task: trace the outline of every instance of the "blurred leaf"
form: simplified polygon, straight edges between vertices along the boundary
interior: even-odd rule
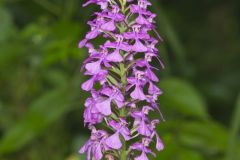
[[[177,138],[173,133],[170,133],[163,135],[162,138],[164,141],[165,148],[163,151],[159,152],[157,152],[157,158],[153,158],[154,160],[158,159],[160,160],[164,159],[169,160],[184,160],[188,159],[195,160],[203,160],[203,158],[202,153],[193,148],[188,148],[179,143]]]
[[[64,114],[70,110],[72,108],[68,105],[71,104],[72,97],[74,97],[72,93],[74,93],[67,87],[62,87],[64,88],[57,89],[49,92],[44,95],[37,100],[33,102],[30,108],[30,109],[22,119],[17,122],[16,123],[11,129],[6,132],[5,136],[1,139],[0,144],[0,152],[1,154],[5,154],[13,152],[17,150],[26,144],[42,132],[44,131],[44,129],[50,126]]]
[[[229,135],[229,140],[228,147],[226,151],[227,151],[226,154],[226,160],[233,160],[237,159],[236,154],[236,153],[240,151],[236,149],[240,147],[236,145],[239,145],[238,134],[239,136],[240,124],[240,94],[239,94],[236,105],[236,109],[234,111],[232,120],[231,129]]]
[[[170,160],[171,159],[175,159],[175,157],[179,156],[176,154],[178,149],[179,147],[175,140],[174,139],[174,135],[171,133],[169,133],[162,136],[163,141],[164,139],[164,143],[165,147],[164,150],[160,152],[156,152],[157,154],[157,159],[161,160],[162,159]],[[155,160],[155,158],[151,158],[153,159]],[[175,154],[173,154],[174,152]]]
[[[53,25],[50,32],[51,32],[50,36],[53,40],[51,41],[42,48],[44,48],[43,53],[44,51],[44,62],[42,62],[46,65],[61,61],[66,62],[70,57],[73,58],[79,58],[80,54],[79,53],[80,51],[77,46],[78,40],[78,36],[82,28],[80,28],[78,23],[74,23],[69,21],[61,21]],[[67,30],[69,32],[63,32],[63,30]]]
[[[0,44],[0,76],[6,77],[6,75],[11,74],[9,73],[14,74],[10,71],[15,71],[21,67],[23,67],[22,63],[26,58],[26,54],[28,54],[22,43],[19,43],[15,41],[12,41],[11,44],[7,43],[8,44]],[[1,74],[2,72],[2,76]]]
[[[160,8],[160,3],[157,1],[152,1],[153,5],[152,7],[154,12],[157,13],[157,17],[156,21],[158,26],[158,30],[161,30],[161,33],[165,33],[163,34],[166,35],[166,42],[170,47],[174,54],[176,61],[176,66],[179,66],[175,69],[181,69],[182,73],[186,73],[186,71],[189,67],[185,67],[187,66],[186,57],[186,53],[184,48],[180,40],[178,34],[177,36],[176,30],[172,26],[166,15],[162,6]],[[169,56],[168,54],[167,56]],[[172,65],[174,65],[173,63]],[[183,72],[184,70],[185,72]],[[165,40],[165,37],[164,38]]]
[[[74,154],[70,156],[65,160],[80,160],[78,159],[82,160],[79,158],[79,156],[80,155]]]
[[[182,148],[183,149],[179,149],[179,160],[188,160],[186,159],[195,160],[204,160],[204,159],[201,153],[198,153],[200,152],[192,149]]]
[[[183,115],[199,118],[207,118],[208,114],[206,109],[206,105],[204,101],[197,90],[188,82],[180,79],[172,78],[167,78],[169,79],[162,80],[159,86],[163,89],[164,93],[160,98],[160,102],[164,108],[173,109]]]
[[[0,15],[1,19],[0,28],[0,43],[7,39],[11,34],[13,27],[13,25],[12,18],[9,12],[2,7],[0,5]]]
[[[50,68],[47,72],[46,70],[44,76],[47,80],[49,84],[50,83],[51,86],[64,86],[62,85],[66,84],[68,76],[67,78],[67,76],[63,71],[59,70],[50,70]]]
[[[180,130],[181,131],[179,137],[181,143],[185,146],[187,146],[191,148],[199,148],[210,154],[215,154],[224,151],[226,147],[227,141],[227,133],[224,127],[223,127],[219,124],[215,122],[207,121],[209,122],[201,122],[185,121],[181,123],[183,124],[178,126],[178,130]]]
[[[37,22],[29,24],[20,32],[20,37],[21,39],[25,39],[31,42],[33,44],[31,45],[37,44],[41,44],[45,42],[46,44],[45,40],[46,42],[48,35],[49,37],[49,31],[50,27],[45,24],[39,23],[40,22]]]
[[[83,134],[81,134],[80,137],[78,137],[74,139],[73,140],[73,147],[74,153],[77,153],[72,155],[72,156],[69,157],[71,158],[75,159],[73,158],[80,160],[78,159],[83,160],[87,159],[86,158],[86,154],[79,154],[78,152],[82,146],[86,143],[89,138],[89,135]],[[68,159],[70,160],[72,159]]]

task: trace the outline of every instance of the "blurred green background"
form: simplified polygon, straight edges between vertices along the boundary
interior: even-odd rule
[[[81,90],[80,85],[86,78],[79,71],[81,63],[87,56],[87,50],[77,48],[78,42],[90,28],[85,24],[97,8],[92,6],[85,8],[81,8],[82,0],[0,0],[0,132],[0,160],[77,160],[86,158],[78,155],[78,150],[88,137],[89,131],[83,127],[82,113],[84,100],[89,95]],[[240,140],[239,136],[240,118],[240,64],[240,0],[203,0],[199,1],[193,0],[151,0],[154,4],[151,9],[158,14],[157,23],[159,31],[165,40],[159,47],[161,51],[161,56],[167,68],[159,74],[161,81],[159,85],[164,90],[164,94],[160,99],[161,109],[167,121],[159,126],[158,130],[165,144],[165,150],[158,153],[158,157],[152,159],[167,160],[240,160]]]

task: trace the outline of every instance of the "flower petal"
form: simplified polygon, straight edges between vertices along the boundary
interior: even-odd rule
[[[87,39],[93,39],[95,38],[99,35],[100,31],[99,33],[98,29],[95,29],[87,33],[86,38]]]
[[[88,40],[86,39],[82,39],[84,40],[80,41],[78,47],[81,48],[85,46]]]
[[[150,130],[144,121],[142,120],[138,128],[138,132],[142,135],[147,136],[151,136],[151,131]]]
[[[135,44],[132,46],[132,50],[138,52],[146,52],[147,51],[147,47],[142,44],[139,40],[136,40]]]
[[[111,98],[110,100],[109,98],[101,102],[96,104],[96,108],[97,108],[99,112],[107,116],[108,116],[112,114],[111,107]]]
[[[156,147],[158,151],[160,151],[164,149],[164,145],[162,141],[158,135],[156,135]]]
[[[101,29],[108,31],[113,31],[117,28],[116,27],[113,20],[110,21],[106,23],[101,26]]]
[[[103,156],[101,148],[101,144],[100,143],[98,144],[95,146],[94,145],[95,148],[93,150],[93,156],[95,160],[101,160]]]
[[[93,87],[94,79],[94,75],[93,77],[85,82],[81,85],[81,88],[86,91],[90,91]]]
[[[146,98],[146,97],[143,92],[142,88],[141,88],[137,85],[136,84],[135,90],[130,94],[132,98],[141,100],[145,100]]]
[[[107,60],[113,62],[122,62],[123,60],[122,56],[120,54],[118,49],[115,50],[115,51],[107,56]]]
[[[137,23],[140,24],[144,25],[145,23],[145,25],[150,23],[141,15],[139,15],[136,20]]]
[[[120,149],[122,146],[122,144],[119,137],[119,133],[117,131],[116,133],[106,139],[106,141],[105,141],[108,146],[114,149]]]
[[[141,152],[143,153],[139,156],[134,159],[136,160],[148,160],[147,156],[145,152]]]
[[[150,79],[155,82],[158,82],[159,80],[157,76],[156,76],[154,72],[153,73],[149,67],[146,72],[146,73],[149,78]]]
[[[86,70],[93,74],[94,74],[98,73],[101,69],[101,64],[100,66],[101,62],[99,61],[95,61],[97,62],[94,62],[86,64],[85,69],[86,67]]]

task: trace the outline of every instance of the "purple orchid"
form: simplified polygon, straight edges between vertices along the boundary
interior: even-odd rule
[[[159,152],[160,151],[164,149],[164,143],[163,145],[162,141],[156,131],[155,132],[156,124],[160,123],[159,122],[159,120],[153,120],[150,125],[152,132],[151,138],[153,138],[155,135],[156,139],[156,148]]]
[[[124,98],[120,91],[115,87],[110,88],[108,87],[109,88],[104,88],[99,92],[103,95],[107,97],[107,98],[104,97],[100,98],[99,102],[96,103],[96,107],[99,111],[101,113],[105,115],[106,116],[108,116],[112,114],[111,107],[111,102],[114,101],[118,108],[119,108],[123,107],[124,103]]]
[[[135,71],[135,77],[129,77],[127,80],[129,84],[127,88],[127,90],[128,90],[134,86],[135,86],[135,87],[134,91],[130,94],[133,99],[144,100],[146,99],[146,97],[143,91],[143,86],[145,85],[144,72],[140,71]]]
[[[111,136],[106,139],[106,144],[111,148],[116,149],[120,149],[122,147],[122,143],[120,139],[120,136],[121,134],[126,141],[130,140],[130,132],[128,128],[126,126],[128,123],[122,118],[120,118],[120,122],[119,123],[113,120],[109,122],[109,126],[113,128],[115,131],[115,133]]]
[[[153,18],[154,16],[153,17],[154,13],[153,15],[150,11],[147,11],[147,6],[151,5],[151,3],[146,0],[139,0],[138,3],[138,5],[134,5],[134,4],[130,6],[130,12],[134,14],[138,14],[138,18],[137,16],[136,21],[139,24],[144,25],[148,25],[152,23],[152,21],[149,21],[152,19],[148,20],[150,19],[143,17],[145,16]]]
[[[129,52],[131,48],[129,47],[128,43],[124,42],[123,43],[124,37],[121,35],[115,35],[116,39],[116,42],[112,42],[108,41],[103,45],[107,48],[112,48],[115,50],[110,54],[109,54],[107,59],[110,61],[115,62],[122,62],[123,60],[122,56],[120,54],[120,50],[124,51]]]
[[[103,120],[104,116],[100,113],[96,107],[96,97],[94,96],[95,97],[88,98],[85,103],[84,118],[84,123],[86,124],[88,123],[93,125],[94,124],[100,123]]]
[[[94,127],[90,127],[92,131],[91,136],[90,138],[80,150],[79,152],[82,153],[87,153],[87,160],[91,160],[92,158],[90,157],[94,157],[95,160],[101,160],[103,156],[103,152],[104,150],[108,150],[108,148],[105,143],[105,141],[108,136],[107,132],[100,130],[96,130],[96,128]]]
[[[108,0],[88,0],[87,2],[83,4],[83,8],[84,7],[90,4],[96,4],[101,6],[101,10],[102,8],[103,10],[107,8],[108,4]]]
[[[91,75],[92,77],[88,80],[82,84],[82,89],[86,91],[90,91],[93,87],[93,86],[96,81],[101,81],[99,82],[103,83],[105,82],[106,74],[107,76],[107,71],[103,70],[101,70],[96,74],[91,73],[87,71],[86,71],[85,75]]]
[[[142,111],[136,111],[131,114],[131,115],[134,119],[134,125],[133,123],[134,128],[137,128],[138,133],[145,136],[150,136],[152,132],[151,128],[148,125],[149,120],[147,116],[150,110],[154,110],[152,108],[148,106],[144,106],[142,109]]]
[[[152,152],[148,147],[151,141],[152,140],[148,138],[144,138],[143,137],[142,142],[140,142],[134,143],[131,147],[131,149],[141,151],[141,155],[135,158],[135,160],[148,160],[147,155],[149,153],[153,155],[154,156],[156,156],[155,153]]]
[[[117,28],[116,27],[115,23],[117,22],[120,22],[124,20],[124,15],[119,13],[120,9],[117,5],[112,5],[112,9],[110,13],[109,11],[108,14],[104,15],[104,17],[110,19],[110,20],[101,26],[101,30],[102,29],[106,31],[113,31]]]
[[[132,47],[132,50],[136,52],[145,52],[147,51],[147,47],[140,41],[142,41],[150,39],[150,37],[147,32],[142,32],[141,29],[141,25],[136,25],[132,26],[132,32],[126,32],[124,35],[125,38],[127,39],[131,39],[135,40],[135,42]]]
[[[80,150],[80,154],[87,153],[87,160],[97,160],[106,159],[111,160],[118,159],[125,160],[129,159],[142,160],[148,160],[148,154],[156,155],[149,147],[153,142],[156,147],[156,150],[161,151],[164,147],[162,140],[156,130],[156,126],[160,121],[156,119],[152,121],[149,117],[149,111],[159,111],[162,120],[164,120],[159,108],[158,97],[163,93],[156,84],[159,80],[156,73],[161,68],[165,68],[160,59],[159,52],[156,47],[158,43],[157,38],[161,40],[161,36],[157,33],[154,19],[157,15],[147,10],[151,3],[147,0],[87,0],[83,5],[95,4],[101,7],[101,11],[95,13],[92,20],[88,22],[90,30],[79,44],[79,48],[86,47],[88,50],[88,57],[83,63],[81,70],[89,79],[84,82],[81,87],[85,91],[91,92],[91,97],[87,98],[84,104],[85,108],[83,115],[84,117],[84,125],[89,127],[91,131],[91,137]],[[92,43],[92,39],[101,38],[105,39],[104,44],[98,44]],[[160,63],[158,68],[154,67],[155,61]]]
[[[106,20],[105,22],[104,18],[101,13],[96,13],[97,17],[97,18],[92,21],[90,21],[89,20],[88,25],[90,25],[91,29],[91,31],[90,31],[86,34],[85,39],[84,38],[81,42],[80,40],[79,47],[81,48],[85,46],[89,40],[96,38],[97,36],[101,34],[101,30],[100,30],[102,25],[106,23]]]
[[[109,67],[107,68],[111,67],[111,66],[110,62],[114,62],[115,61],[111,61],[110,55],[108,54],[108,50],[104,47],[102,45],[100,52],[95,52],[90,55],[90,57],[85,60],[84,65],[87,71],[89,71],[91,73],[96,74],[100,72],[101,71],[101,67],[103,63],[104,67]],[[96,60],[98,61],[93,61]]]

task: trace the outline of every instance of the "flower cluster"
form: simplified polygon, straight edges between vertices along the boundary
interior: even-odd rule
[[[162,118],[157,101],[158,96],[162,94],[161,90],[155,85],[159,80],[154,71],[164,67],[160,60],[158,49],[155,47],[161,38],[155,29],[155,23],[154,18],[157,16],[147,9],[152,4],[147,0],[88,0],[83,6],[91,4],[96,4],[100,6],[101,12],[94,13],[94,19],[88,22],[91,29],[79,44],[80,48],[84,47],[88,48],[89,56],[84,62],[82,68],[85,75],[89,76],[88,80],[82,84],[82,89],[91,92],[91,97],[85,101],[84,124],[88,126],[91,131],[91,136],[84,146],[80,149],[80,153],[87,153],[87,160],[100,160],[104,158],[111,160],[115,159],[128,160],[126,159],[144,160],[148,160],[148,154],[156,155],[149,147],[150,143],[154,143],[158,152],[164,148],[163,144],[155,129],[160,120],[150,120],[147,115],[152,111],[158,110]],[[94,46],[94,41],[98,37],[103,37],[106,41],[101,45]],[[159,64],[159,68],[153,67],[153,63]],[[152,35],[156,35],[155,39]]]

